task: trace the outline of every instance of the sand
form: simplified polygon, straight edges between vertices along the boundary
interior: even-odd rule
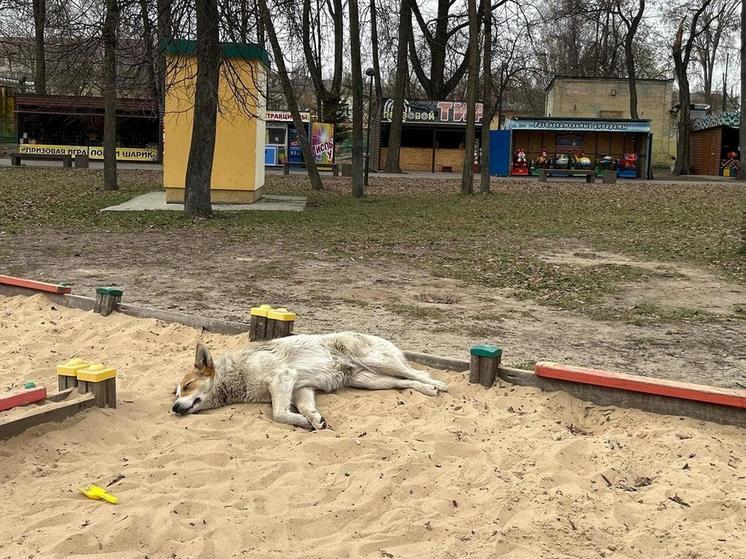
[[[54,364],[75,355],[102,361],[119,369],[119,409],[87,410],[63,422],[41,426],[0,444],[0,492],[3,512],[0,527],[0,557],[84,557],[216,558],[235,557],[612,557],[721,558],[746,556],[746,431],[732,427],[588,404],[565,395],[506,385],[487,390],[469,385],[461,374],[436,371],[433,375],[450,383],[451,392],[434,399],[412,392],[347,390],[317,398],[320,408],[334,430],[312,433],[271,422],[269,405],[236,405],[179,419],[170,413],[173,385],[190,364],[198,330],[114,314],[108,317],[53,306],[46,298],[0,298],[0,392],[29,379],[55,386]],[[85,499],[75,488],[90,483],[105,485],[120,477],[109,489],[121,499],[117,506]],[[242,347],[246,338],[206,334],[201,338],[216,352]]]

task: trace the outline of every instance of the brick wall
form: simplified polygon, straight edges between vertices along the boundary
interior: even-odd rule
[[[618,118],[630,118],[629,103],[629,89],[627,80],[575,79],[557,78],[547,92],[545,108],[547,116],[557,117],[598,118],[610,118],[618,115]],[[676,143],[670,111],[672,106],[673,86],[672,81],[642,80],[637,82],[638,114],[641,119],[650,119],[653,138],[653,164],[657,166],[670,166],[671,156],[675,153]]]

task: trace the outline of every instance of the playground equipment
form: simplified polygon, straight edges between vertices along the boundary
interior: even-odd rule
[[[0,412],[30,406],[19,414],[14,413],[5,417],[0,417],[0,440],[17,435],[29,428],[53,421],[61,421],[84,409],[92,407],[105,407],[116,408],[116,370],[99,364],[91,365],[82,360],[71,360],[57,366],[59,392],[48,394],[44,387],[31,386],[0,396]]]
[[[264,341],[291,335],[296,317],[295,313],[289,311],[285,308],[274,308],[267,304],[258,306],[250,309],[250,316],[249,335],[250,341]]]

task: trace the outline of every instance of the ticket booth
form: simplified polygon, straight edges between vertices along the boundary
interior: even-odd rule
[[[270,167],[283,166],[286,161],[298,163],[303,161],[302,152],[293,120],[292,115],[289,111],[267,111],[265,146],[265,166]],[[307,137],[310,137],[310,113],[304,111],[300,116],[306,128]]]

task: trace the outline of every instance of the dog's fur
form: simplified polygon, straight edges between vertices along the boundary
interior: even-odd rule
[[[236,353],[224,355],[214,361],[207,348],[201,344],[197,345],[194,370],[183,377],[176,390],[177,398],[172,409],[176,414],[186,414],[240,402],[272,402],[273,420],[310,429],[324,429],[326,422],[315,406],[315,391],[332,392],[344,386],[374,390],[378,389],[411,388],[429,396],[435,396],[441,391],[447,391],[447,385],[409,366],[402,352],[392,343],[379,337],[351,332],[343,332],[326,335],[297,335],[254,344]]]

